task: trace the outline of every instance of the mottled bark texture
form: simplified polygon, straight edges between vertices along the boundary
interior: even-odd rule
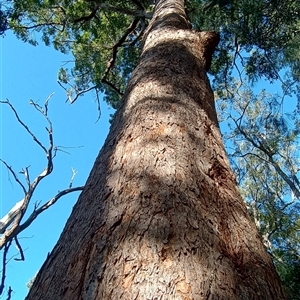
[[[265,250],[255,227],[251,221],[239,193],[223,147],[215,110],[213,96],[205,71],[214,47],[219,39],[215,33],[189,31],[183,7],[183,0],[162,0],[157,3],[155,13],[149,27],[139,65],[132,75],[123,103],[116,116],[108,137],[97,159],[82,193],[57,244],[38,275],[29,293],[28,300],[113,299],[220,299],[228,300],[237,299],[284,299],[280,283],[270,258]]]

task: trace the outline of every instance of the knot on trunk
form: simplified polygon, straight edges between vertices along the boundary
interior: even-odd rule
[[[200,37],[203,47],[203,53],[204,63],[206,71],[207,71],[210,69],[212,58],[213,52],[214,54],[215,49],[218,44],[220,40],[220,34],[216,32],[212,31],[204,31],[199,33]]]

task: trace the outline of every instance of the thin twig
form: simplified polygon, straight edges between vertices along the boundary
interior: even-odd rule
[[[0,103],[6,104],[10,106],[11,110],[14,112],[15,116],[16,117],[18,121],[22,126],[29,134],[38,145],[43,149],[46,154],[47,152],[47,150],[42,144],[36,137],[29,128],[20,118],[17,112],[14,107],[9,101],[7,98],[6,101],[1,100]]]
[[[69,184],[69,188],[72,188],[73,182],[75,177],[78,172],[79,171],[75,170],[72,166],[71,171],[72,169],[72,176]]]
[[[27,192],[27,191],[25,187],[22,183],[18,178],[16,174],[12,168],[12,167],[7,164],[4,160],[0,159],[1,162],[5,165],[8,170],[13,176],[15,180],[21,187],[25,195]]]

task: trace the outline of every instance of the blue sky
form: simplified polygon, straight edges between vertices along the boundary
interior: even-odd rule
[[[83,186],[109,129],[109,115],[114,111],[101,102],[101,119],[96,123],[98,115],[95,98],[92,93],[80,98],[72,105],[65,102],[66,98],[65,92],[57,83],[57,73],[59,68],[63,63],[71,58],[43,45],[34,47],[16,39],[10,32],[5,37],[0,39],[0,57],[1,61],[0,88],[0,100],[8,99],[16,108],[21,118],[32,130],[37,137],[47,146],[47,133],[45,129],[46,123],[41,115],[29,104],[29,100],[38,101],[42,106],[50,94],[54,93],[49,103],[49,115],[53,124],[55,146],[71,147],[62,149],[69,153],[59,152],[54,161],[54,170],[50,177],[45,179],[35,193],[32,205],[36,201],[43,203],[51,198],[59,191],[68,187],[72,174],[71,167],[78,171],[72,186]],[[36,273],[55,244],[79,194],[78,192],[63,197],[56,204],[40,215],[29,228],[19,235],[19,239],[25,254],[25,262],[11,260],[7,265],[6,289],[10,285],[14,291],[11,299],[18,300],[24,299],[28,291],[26,284]],[[1,142],[0,157],[8,163],[17,172],[30,165],[29,171],[32,180],[43,171],[46,161],[42,150],[17,122],[8,106],[1,104],[0,109],[1,121],[0,126]],[[23,198],[22,190],[8,173],[6,167],[1,163],[0,219],[19,201]],[[8,258],[17,253],[16,247],[12,245]],[[20,179],[25,183],[21,174],[18,174]],[[7,298],[5,292],[3,299]],[[33,205],[28,210],[32,211]]]

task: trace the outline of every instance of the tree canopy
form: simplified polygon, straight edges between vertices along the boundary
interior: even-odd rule
[[[263,237],[265,243],[273,257],[281,277],[293,299],[300,299],[297,295],[300,263],[299,234],[300,225],[299,210],[300,186],[299,179],[299,146],[300,74],[300,5],[298,0],[215,0],[209,1],[191,0],[186,2],[186,9],[191,28],[198,31],[211,30],[220,32],[221,40],[217,48],[209,71],[216,97],[220,120],[229,123],[224,136],[242,193],[254,220]],[[16,0],[3,2],[0,8],[0,34],[5,35],[5,30],[12,30],[18,38],[37,46],[40,40],[64,53],[71,52],[75,60],[58,71],[58,82],[65,89],[71,104],[86,92],[94,90],[95,94],[104,93],[104,98],[113,108],[117,109],[131,73],[138,60],[145,32],[153,11],[153,1],[141,0],[79,1],[57,0]],[[255,94],[252,89],[253,85],[261,79],[271,82],[281,82],[282,91],[278,94],[265,91]],[[294,109],[287,111],[285,107],[290,95],[298,97]]]
[[[65,86],[72,102],[85,91],[92,90],[105,92],[107,101],[116,108],[128,81],[130,75],[138,59],[143,36],[153,12],[153,1],[140,1],[136,0],[120,1],[45,1],[29,0],[27,1],[9,1],[1,7],[2,20],[1,31],[11,29],[24,41],[37,45],[40,37],[46,45],[52,45],[56,49],[63,52],[71,52],[74,56],[74,65],[60,70],[58,79]],[[210,30],[219,31],[221,35],[221,41],[216,52],[210,72],[215,76],[215,89],[225,80],[229,82],[234,71],[245,74],[250,80],[254,81],[262,77],[271,80],[281,79],[285,90],[290,91],[292,86],[300,78],[299,45],[299,19],[300,9],[298,0],[279,1],[275,0],[263,1],[259,0],[245,1],[205,1],[191,0],[186,2],[186,8],[192,28],[196,30]]]

